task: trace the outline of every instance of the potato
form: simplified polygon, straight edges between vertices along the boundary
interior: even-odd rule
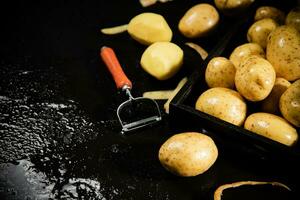
[[[140,43],[145,45],[149,45],[155,42],[170,42],[172,38],[172,31],[167,23],[164,18],[164,17],[158,14],[152,13],[142,13],[132,18],[128,25],[128,32],[131,36],[134,39]]]
[[[272,66],[267,60],[256,55],[252,55],[245,59],[241,62],[240,66],[236,72],[235,80],[235,84],[238,91],[241,95],[250,101],[260,101],[266,98],[270,93],[274,85],[275,81],[276,75],[275,71]]]
[[[251,55],[258,55],[264,58],[265,56],[265,55],[264,51],[261,46],[255,43],[247,43],[239,46],[234,49],[229,58],[232,63],[233,63],[236,68],[237,69],[238,69],[241,62],[244,59]]]
[[[238,14],[245,10],[247,8],[255,1],[253,0],[214,0],[216,7],[220,10],[226,15],[233,15]]]
[[[260,6],[256,11],[254,19],[256,21],[266,18],[270,18],[274,20],[279,24],[283,24],[285,20],[285,15],[283,11],[282,11],[277,8],[270,6]]]
[[[219,21],[219,15],[217,11],[214,7],[209,4],[203,3],[196,5],[189,9],[181,19],[178,26],[180,32],[185,36],[189,38],[194,38],[208,35],[217,25]]]
[[[266,113],[255,113],[253,114],[252,114],[246,119],[244,127],[246,129],[263,136],[271,139],[275,141],[279,142],[288,146],[292,146],[298,139],[298,135],[296,129],[291,126],[286,120],[278,116],[272,114]]]
[[[297,127],[300,127],[300,79],[296,81],[282,94],[279,103],[280,110],[284,118]]]
[[[227,88],[222,88],[213,88],[209,89],[200,95],[196,103],[195,108],[198,110],[211,115],[228,122],[238,126],[242,125],[246,117],[246,112],[247,108],[246,104],[243,99],[238,92]]]
[[[290,82],[283,78],[276,78],[275,83],[271,92],[267,98],[262,101],[262,111],[265,112],[269,113],[278,114],[280,113],[279,106],[279,100],[281,96],[288,88],[291,84]]]
[[[248,30],[247,34],[247,38],[248,42],[251,42],[259,44],[263,49],[265,49],[267,45],[267,40],[268,36],[278,25],[274,20],[269,18],[265,18],[255,22]]]
[[[296,80],[300,78],[300,34],[294,27],[290,26],[280,26],[275,29],[269,36],[267,44],[266,53],[267,59],[273,66],[276,72],[277,77],[282,77],[288,80],[288,81],[292,81]]]
[[[201,133],[193,132],[186,132],[184,133],[177,134],[169,138],[160,148],[158,157],[163,167],[174,174],[180,176],[189,177],[198,175],[203,173],[209,169],[213,165],[216,160],[218,156],[218,150],[214,142],[210,137],[205,135]]]
[[[158,79],[159,80],[165,80],[170,78],[178,72],[182,65],[183,61],[183,52],[181,48],[175,44],[170,42],[156,42],[148,47],[142,55],[140,63],[143,69],[151,75]]]
[[[224,57],[216,57],[212,59],[211,59],[207,66],[205,74],[205,78],[206,82],[210,88],[217,87],[234,88],[234,84],[235,72],[236,70],[234,66],[231,62],[231,61]]]
[[[300,33],[300,7],[295,7],[297,8],[292,9],[288,14],[285,20],[285,24],[288,25],[294,26]]]

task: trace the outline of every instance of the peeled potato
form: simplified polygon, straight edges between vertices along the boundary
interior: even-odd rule
[[[149,45],[155,42],[167,42],[171,41],[172,37],[172,31],[163,16],[153,13],[142,13],[132,18],[128,25],[128,32],[131,36],[134,39],[142,44],[147,45]]]
[[[247,108],[246,104],[243,99],[239,93],[233,90],[226,88],[222,88],[212,88],[208,90],[201,94],[197,101],[195,106],[197,110],[201,111],[233,124],[238,126],[242,125],[246,117],[246,112]]]
[[[251,55],[258,55],[264,58],[265,56],[265,54],[263,48],[259,45],[255,43],[247,43],[239,46],[234,49],[229,58],[232,63],[233,63],[237,70],[239,67],[239,66],[243,59],[244,59]]]
[[[247,34],[247,38],[248,42],[251,42],[259,44],[261,47],[265,49],[267,45],[267,40],[268,36],[278,25],[275,20],[268,18],[264,18],[266,19],[262,19],[254,23],[249,29]]]
[[[289,122],[297,127],[300,127],[300,79],[296,81],[281,95],[279,106],[280,106],[280,110],[285,119],[289,121]]]
[[[216,160],[218,156],[218,150],[214,142],[210,137],[205,135],[201,133],[193,132],[187,132],[183,133],[177,134],[171,137],[160,147],[159,154],[159,159],[164,168],[176,175],[186,177],[195,176],[203,173],[209,169],[213,165]]]
[[[165,80],[170,78],[177,73],[182,65],[183,61],[183,52],[181,48],[175,44],[170,42],[156,42],[148,47],[143,54],[140,62],[143,69],[151,75],[159,80]]]
[[[215,87],[235,88],[234,87],[234,82],[236,69],[235,68],[231,61],[224,57],[213,57],[215,58],[211,59],[207,66],[205,74],[205,78],[206,82],[210,88]]]
[[[262,111],[269,113],[278,114],[280,113],[279,106],[279,100],[282,94],[288,89],[291,84],[290,82],[283,78],[276,78],[275,83],[273,87],[271,92],[267,98],[262,101]]]
[[[245,129],[249,130],[258,134],[276,141],[279,142],[288,146],[292,146],[298,139],[298,135],[296,129],[291,126],[287,121],[280,117],[279,116],[267,113],[254,113],[249,116],[246,120],[244,125]]]
[[[240,66],[236,72],[235,80],[235,84],[238,91],[241,95],[250,101],[260,101],[266,98],[270,93],[274,85],[275,81],[276,75],[275,71],[272,66],[267,60],[256,55],[252,55],[245,59],[241,62]]]
[[[260,6],[256,11],[254,19],[256,21],[267,18],[270,18],[274,20],[279,24],[283,24],[285,20],[285,16],[284,12],[280,10],[277,8],[270,6]]]
[[[189,9],[181,19],[179,23],[178,27],[181,33],[185,36],[189,38],[194,38],[204,36],[210,33],[217,25],[219,21],[219,15],[217,11],[212,5],[204,3],[203,3],[196,5]]]

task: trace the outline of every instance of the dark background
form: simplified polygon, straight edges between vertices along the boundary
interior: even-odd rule
[[[157,159],[157,154],[160,146],[168,137],[176,132],[168,122],[168,118],[165,114],[161,124],[122,136],[115,112],[118,105],[125,100],[125,96],[117,91],[109,74],[98,56],[101,46],[106,45],[114,48],[126,73],[133,83],[133,96],[140,96],[144,91],[174,88],[179,80],[190,73],[200,64],[201,60],[195,52],[183,45],[187,40],[180,35],[177,30],[178,21],[188,8],[201,1],[184,1],[176,0],[170,3],[160,4],[143,9],[137,1],[96,1],[62,0],[60,1],[11,1],[1,5],[0,70],[0,199],[76,199],[81,198],[89,199],[212,199],[213,191],[221,184],[242,180],[260,180],[279,181],[289,184],[294,192],[298,192],[294,171],[288,172],[289,166],[268,164],[254,160],[243,155],[235,157],[220,151],[220,155],[215,165],[203,175],[191,178],[183,178],[177,177],[164,170]],[[139,66],[139,59],[145,48],[129,37],[127,33],[111,36],[102,35],[99,29],[127,23],[133,16],[146,11],[160,13],[165,17],[174,33],[173,40],[185,51],[185,63],[180,73],[168,81],[158,81],[146,74]],[[268,186],[247,187],[227,192],[223,199],[289,199],[291,194],[280,188]],[[222,34],[215,33],[214,38],[196,40],[210,51],[215,43],[221,38]],[[161,109],[164,102],[159,102]]]

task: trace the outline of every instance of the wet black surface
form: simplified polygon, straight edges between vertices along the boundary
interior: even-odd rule
[[[174,88],[179,80],[192,71],[200,60],[197,54],[183,45],[186,40],[177,33],[177,22],[186,10],[199,1],[176,1],[165,4],[159,4],[149,8],[142,8],[137,1],[82,1],[78,0],[68,1],[62,0],[35,2],[27,1],[21,2],[13,1],[1,6],[1,14],[0,79],[0,199],[158,199],[212,199],[213,191],[218,185],[239,180],[273,180],[291,184],[292,189],[297,192],[296,177],[286,176],[285,168],[257,164],[253,161],[242,156],[232,158],[229,153],[220,152],[219,160],[206,174],[192,178],[181,178],[172,175],[162,168],[157,158],[159,147],[168,137],[177,132],[169,126],[167,116],[163,115],[163,123],[124,135],[120,134],[120,128],[116,114],[116,107],[127,98],[117,91],[111,78],[98,56],[100,47],[106,45],[114,48],[128,76],[133,80],[133,96],[140,96],[144,91]],[[174,39],[185,51],[185,69],[172,79],[164,82],[157,81],[145,73],[139,66],[139,59],[145,47],[138,44],[125,33],[113,36],[105,36],[100,33],[100,28],[127,23],[134,15],[145,11],[153,11],[164,15],[174,31]],[[264,195],[271,195],[272,199],[289,199],[290,193],[267,186],[260,186],[253,194],[253,187],[246,187],[226,193],[225,199],[240,199],[240,195],[245,195],[245,199],[267,199]],[[203,46],[211,50],[210,42],[203,40]],[[159,102],[161,109],[164,102]]]

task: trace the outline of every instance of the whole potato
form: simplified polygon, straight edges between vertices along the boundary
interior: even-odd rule
[[[271,92],[267,98],[262,101],[262,111],[269,113],[278,114],[280,113],[279,106],[279,100],[281,96],[288,88],[291,84],[290,82],[283,78],[276,78],[274,86]]]
[[[286,18],[285,23],[286,25],[290,25],[294,27],[300,32],[300,7],[295,7],[297,8],[292,9],[288,14]]]
[[[128,32],[133,39],[134,39],[140,43],[145,45],[149,45],[155,42],[161,42],[165,41],[167,42],[171,41],[172,37],[172,31],[163,16],[153,13],[142,13],[132,18],[128,25]]]
[[[247,8],[255,1],[253,0],[214,0],[216,7],[220,10],[226,15],[233,15],[238,14],[245,10]]]
[[[238,126],[242,125],[246,117],[247,106],[243,99],[238,92],[227,88],[211,88],[201,94],[196,103],[195,108],[198,110],[211,115],[228,122]]]
[[[288,146],[292,146],[298,139],[298,135],[296,129],[291,126],[286,120],[276,115],[271,114],[267,113],[255,113],[253,114],[252,114],[246,119],[244,127],[246,129],[263,136],[271,139],[275,141],[279,142]]]
[[[260,6],[256,11],[254,19],[256,21],[266,18],[270,18],[274,20],[279,24],[283,24],[285,20],[285,16],[284,12],[277,8],[270,6]]]
[[[284,118],[294,125],[298,127],[300,127],[300,79],[296,81],[295,81],[281,96],[279,104],[280,110]]]
[[[234,66],[231,62],[231,61],[224,57],[214,57],[214,58],[210,60],[207,66],[205,74],[205,78],[206,82],[210,88],[217,87],[234,88],[234,84],[235,72],[236,70]]]
[[[241,62],[240,66],[236,72],[235,80],[235,84],[238,91],[241,95],[250,101],[260,101],[266,98],[270,93],[274,85],[276,76],[275,72],[271,64],[267,60],[256,55],[252,55],[245,59]]]
[[[248,42],[251,42],[259,44],[261,47],[265,49],[267,45],[267,40],[268,36],[278,25],[273,19],[267,18],[265,18],[255,22],[248,30],[247,34],[247,38]]]
[[[267,44],[266,53],[267,59],[273,66],[276,72],[277,77],[282,77],[288,80],[288,81],[292,81],[296,80],[300,78],[300,34],[294,27],[290,26],[280,26],[275,29],[269,36]]]
[[[244,59],[251,55],[258,55],[264,58],[265,56],[264,50],[263,50],[261,46],[255,43],[247,43],[239,46],[234,49],[229,58],[232,63],[233,63],[237,70],[239,67],[239,66],[243,59]]]
[[[203,3],[196,5],[189,9],[181,19],[179,23],[178,27],[181,33],[185,36],[189,38],[194,38],[198,37],[205,36],[211,32],[217,25],[219,21],[219,15],[217,11],[214,7],[209,4]]]
[[[186,177],[195,176],[203,173],[209,169],[213,165],[216,160],[218,156],[218,150],[214,142],[210,137],[205,135],[201,133],[193,132],[187,132],[183,133],[177,134],[169,138],[161,147],[159,151],[159,159],[164,168],[176,175]]]
[[[156,42],[148,47],[142,55],[140,63],[143,69],[151,75],[159,80],[165,80],[170,78],[178,72],[182,65],[183,61],[183,52],[181,48],[175,44],[170,42]]]

